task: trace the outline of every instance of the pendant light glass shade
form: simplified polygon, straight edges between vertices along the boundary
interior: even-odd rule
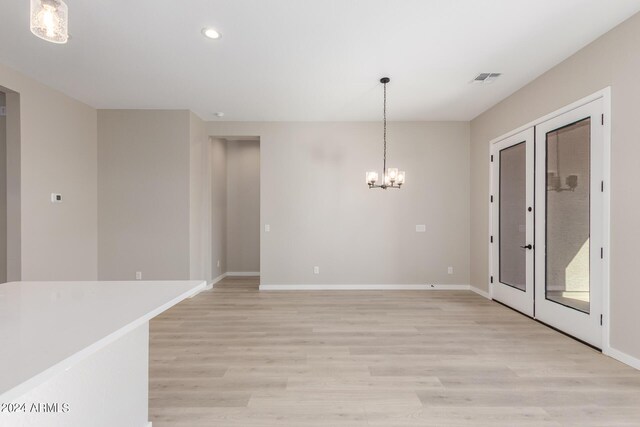
[[[378,181],[378,173],[374,171],[371,171],[366,173],[366,180],[367,184],[373,185],[374,184]]]
[[[68,6],[61,0],[31,0],[31,11],[30,24],[31,32],[38,37],[53,43],[63,44],[68,41]]]

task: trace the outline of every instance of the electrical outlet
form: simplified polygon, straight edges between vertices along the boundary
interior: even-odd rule
[[[136,272],[136,280],[142,280],[142,272],[138,272],[140,271]]]
[[[62,203],[62,195],[57,193],[51,193],[51,203]]]
[[[451,275],[453,274],[453,270],[454,271],[452,266],[449,266],[448,269],[448,274]]]
[[[314,274],[320,274],[320,270],[319,266],[315,266],[314,269]]]
[[[264,231],[266,232],[270,232],[270,226],[269,224],[265,224],[264,227]]]

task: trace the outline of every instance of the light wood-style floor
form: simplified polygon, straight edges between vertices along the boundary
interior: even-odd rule
[[[567,426],[640,426],[640,373],[526,317],[470,292],[412,291],[258,292],[258,279],[226,279],[214,288],[174,307],[151,322],[150,415],[154,427],[173,426]]]

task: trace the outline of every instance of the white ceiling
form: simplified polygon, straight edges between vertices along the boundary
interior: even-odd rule
[[[281,121],[380,120],[382,91],[377,79],[387,75],[393,78],[388,88],[389,120],[470,120],[640,10],[640,0],[184,0],[68,0],[72,40],[66,45],[55,45],[38,39],[29,32],[29,0],[0,0],[0,62],[97,108],[191,109],[206,120],[277,120]],[[468,83],[478,72],[501,72],[504,76],[491,85],[473,85]],[[210,24],[224,35],[217,41],[205,39],[199,31]],[[216,119],[213,112],[225,111],[224,119]]]

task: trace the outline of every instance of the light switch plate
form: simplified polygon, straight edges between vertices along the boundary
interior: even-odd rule
[[[264,231],[266,232],[270,232],[270,226],[269,224],[265,224],[264,227]]]
[[[416,232],[426,232],[426,225],[422,224],[420,225],[416,225]]]

